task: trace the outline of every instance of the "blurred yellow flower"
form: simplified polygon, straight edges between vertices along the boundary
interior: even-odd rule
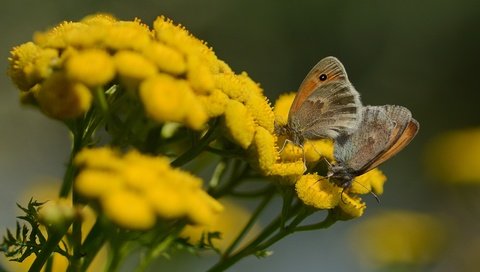
[[[162,157],[154,157],[143,155],[135,151],[131,151],[123,155],[105,148],[83,149],[75,159],[75,163],[82,168],[75,182],[75,189],[82,195],[99,201],[102,209],[111,220],[121,226],[130,229],[147,229],[153,227],[157,218],[168,219],[187,217],[192,224],[209,225],[217,213],[221,212],[224,207],[202,190],[202,180],[188,173],[170,167],[168,160]],[[101,163],[96,164],[97,154],[101,158]],[[108,164],[107,156],[111,157],[112,165]],[[104,190],[107,186],[111,186],[108,190]]]
[[[112,59],[109,54],[102,50],[96,49],[88,49],[90,50],[85,50],[71,56],[66,63],[65,67],[67,76],[74,81],[78,81],[92,87],[105,85],[107,83],[112,80],[115,75],[115,67]]]
[[[431,142],[426,151],[426,164],[430,175],[440,180],[454,184],[480,184],[480,128],[471,128],[462,130],[447,132],[437,137]]]
[[[151,77],[143,82],[140,87],[139,94],[148,115],[153,119],[159,122],[173,121],[174,122],[186,122],[191,128],[198,129],[202,128],[208,119],[208,116],[201,103],[196,97],[186,81],[178,79],[166,74],[160,74]]]
[[[432,216],[416,212],[404,211],[389,211],[371,217],[355,226],[351,234],[352,245],[359,257],[365,264],[378,267],[385,267],[389,265],[401,264],[414,265],[424,265],[429,263],[438,258],[446,240],[446,232],[442,223]]]
[[[143,49],[142,53],[149,59],[154,63],[155,63],[160,71],[176,75],[180,75],[186,71],[186,62],[183,55],[175,49],[160,43],[156,43],[152,42],[147,46]]]
[[[66,119],[75,118],[85,113],[91,107],[92,95],[88,87],[80,83],[70,81],[62,72],[55,72],[47,79],[43,83],[40,88],[36,97],[41,109],[42,109],[45,114],[53,118],[60,119]]]
[[[122,82],[128,88],[126,89],[135,90],[140,82],[145,79],[156,74],[157,70],[156,66],[149,60],[140,54],[130,51],[123,50],[125,51],[119,51],[114,57],[114,62],[119,74],[120,78]]]
[[[214,239],[213,243],[220,251],[224,252],[237,236],[249,220],[251,213],[246,209],[240,206],[234,202],[227,199],[223,199],[219,202],[224,206],[224,210],[216,216],[213,222],[210,226],[201,226],[187,225],[181,232],[180,236],[188,239],[191,244],[195,244],[201,241],[202,234],[209,232],[221,232],[221,239]],[[239,245],[239,247],[248,242],[261,230],[258,224],[254,224],[252,228]]]

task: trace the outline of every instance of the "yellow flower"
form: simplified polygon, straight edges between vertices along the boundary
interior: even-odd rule
[[[327,179],[316,174],[308,174],[303,176],[296,182],[295,186],[299,199],[303,201],[307,205],[314,207],[318,209],[331,209],[335,207],[339,204],[341,196],[341,191],[342,189],[332,183]]]
[[[441,135],[434,139],[432,143],[427,147],[426,158],[427,168],[432,176],[440,180],[454,184],[480,184],[480,128],[471,128],[462,130],[448,132]]]
[[[198,98],[202,104],[204,109],[206,110],[208,116],[211,117],[216,117],[224,114],[225,112],[226,107],[229,101],[229,100],[228,96],[218,89],[213,89],[211,93],[208,95],[199,95]]]
[[[275,143],[276,141],[275,136],[269,133],[265,128],[257,126],[256,131],[254,137],[251,153],[255,164],[259,167],[262,172],[268,175],[272,166],[276,163],[279,156],[277,150]]]
[[[230,244],[231,244],[248,221],[251,215],[248,210],[229,200],[222,200],[221,203],[225,207],[223,211],[216,216],[211,226],[201,226],[187,225],[181,232],[180,236],[188,239],[191,244],[197,244],[201,239],[203,233],[210,232],[221,232],[221,239],[213,240],[214,245],[223,252],[227,249]],[[259,232],[259,227],[256,223],[239,245],[240,247],[245,244],[250,240]]]
[[[335,210],[335,215],[337,219],[342,220],[348,220],[356,218],[362,216],[366,208],[366,204],[362,200],[361,198],[355,195],[350,195],[345,192],[341,193],[341,199],[339,203]]]
[[[274,127],[274,115],[269,103],[267,99],[262,95],[251,95],[249,99],[245,103],[245,105],[254,118],[257,124],[265,128],[268,132],[273,133]]]
[[[187,60],[187,68],[188,66],[187,74],[187,78],[192,87],[197,93],[202,94],[208,94],[215,86],[213,75],[206,64],[202,62],[202,59],[197,56],[189,56]]]
[[[156,66],[149,60],[140,54],[132,51],[120,51],[114,55],[114,62],[117,70],[119,74],[120,78],[127,88],[131,90],[135,90],[138,84],[143,80],[147,78],[156,74],[157,70]]]
[[[58,59],[58,52],[53,49],[43,49],[31,42],[26,43],[13,48],[11,52],[11,57],[9,58],[10,64],[8,72],[9,75],[20,90],[27,91],[36,84],[39,83],[50,75],[53,70],[52,68]]]
[[[433,217],[422,213],[406,211],[390,211],[379,214],[364,221],[357,225],[351,234],[352,244],[355,248],[358,255],[366,264],[378,267],[398,264],[417,265],[428,264],[437,258],[444,245],[446,234],[443,224]]]
[[[108,28],[106,34],[103,38],[103,43],[104,41],[106,47],[115,50],[133,50],[140,51],[149,45],[153,38],[153,34],[147,25],[141,23],[139,19],[135,19],[134,21],[119,21],[114,24]]]
[[[289,177],[290,180],[291,176],[299,176],[303,174],[305,170],[305,166],[303,162],[301,161],[297,161],[295,162],[286,162],[276,163],[270,166],[271,167],[267,170],[268,175],[285,176]],[[294,183],[294,181],[292,182],[288,182],[290,183]]]
[[[34,37],[34,41],[38,46],[46,48],[46,47],[51,48],[56,48],[61,49],[65,48],[69,45],[67,41],[66,35],[71,32],[75,32],[81,29],[85,29],[86,26],[82,23],[78,22],[65,22],[67,21],[61,23],[53,28],[45,32],[39,32],[35,33]],[[87,39],[91,39],[91,36],[83,35],[83,37]]]
[[[202,190],[202,180],[188,173],[170,167],[168,159],[161,157],[154,157],[143,155],[135,151],[131,151],[123,155],[104,147],[97,149],[85,149],[80,152],[75,159],[75,163],[80,166],[81,170],[75,182],[75,189],[79,194],[92,199],[98,200],[105,215],[120,226],[129,229],[147,229],[153,227],[158,217],[165,220],[180,218],[188,218],[192,224],[210,224],[217,213],[221,212],[224,207]],[[108,157],[113,160],[109,165]]]
[[[91,107],[92,96],[89,89],[85,85],[68,80],[64,74],[59,72],[53,74],[42,84],[38,93],[37,99],[42,110],[49,116],[58,119],[69,119],[78,117],[86,112]]]
[[[65,67],[67,76],[72,79],[83,83],[92,87],[105,85],[107,83],[112,80],[115,75],[115,67],[111,57],[105,51],[96,49],[89,49],[78,53],[69,58]]]
[[[253,139],[255,132],[255,123],[253,118],[250,113],[245,106],[241,103],[237,101],[233,100],[229,100],[225,112],[225,125],[230,135],[235,142],[245,149],[249,147]]]
[[[125,190],[119,190],[106,195],[101,198],[101,203],[103,211],[108,218],[112,219],[112,221],[121,226],[130,229],[136,229],[142,230],[152,228],[157,220],[153,208],[147,200],[134,192],[132,192]]]
[[[282,126],[286,125],[288,121],[288,116],[291,105],[292,104],[295,97],[296,93],[289,93],[287,94],[282,94],[276,101],[274,107],[275,123],[276,121],[277,125]]]
[[[174,122],[186,122],[189,127],[196,129],[201,129],[208,119],[207,114],[201,103],[196,97],[187,82],[183,80],[178,80],[171,76],[164,74],[160,74],[143,81],[140,87],[139,94],[148,115],[155,120],[159,122],[173,121]]]
[[[381,195],[383,192],[383,186],[386,181],[386,176],[378,169],[376,168],[360,176],[355,177],[349,190],[349,192],[357,194],[367,194],[371,192],[376,193],[374,194]]]
[[[179,52],[173,48],[172,48],[160,43],[152,43],[147,46],[143,49],[143,55],[150,60],[156,64],[159,70],[167,73],[171,73],[175,75],[180,75],[186,71],[186,62],[184,56]]]
[[[214,77],[216,89],[217,88],[221,90],[230,98],[237,101],[244,103],[249,100],[249,99],[252,94],[249,90],[245,88],[244,84],[237,75],[233,74],[216,74]]]

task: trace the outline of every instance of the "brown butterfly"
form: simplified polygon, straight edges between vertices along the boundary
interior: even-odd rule
[[[348,135],[357,129],[361,120],[362,106],[358,93],[349,81],[344,67],[340,61],[334,57],[326,57],[316,64],[308,74],[301,84],[292,104],[289,112],[287,125],[281,127],[277,127],[277,133],[286,136],[288,141],[292,142],[296,145],[303,147],[305,140],[311,140],[323,138],[329,138],[334,139],[340,135]]]
[[[336,163],[330,165],[327,177],[332,179],[338,185],[344,188],[350,187],[352,182],[355,177],[363,174],[375,168],[402,150],[415,136],[419,129],[419,123],[412,117],[411,113],[406,107],[391,105],[384,106],[367,106],[363,108],[363,118],[359,126],[358,130],[349,135],[342,135],[336,139],[334,146],[334,155]]]

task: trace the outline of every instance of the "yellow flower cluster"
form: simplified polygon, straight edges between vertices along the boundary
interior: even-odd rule
[[[75,157],[75,164],[82,168],[75,182],[75,190],[82,195],[89,198],[98,200],[103,212],[114,222],[123,227],[131,229],[147,229],[153,227],[158,217],[167,220],[187,217],[194,225],[208,225],[212,223],[217,213],[223,210],[222,205],[202,190],[202,180],[181,170],[171,168],[167,159],[162,157],[151,157],[132,151],[122,155],[108,148],[98,148],[94,149],[84,149]]]
[[[349,219],[361,216],[366,208],[365,204],[357,194],[367,194],[372,192],[378,195],[383,193],[383,185],[386,180],[385,176],[380,170],[375,169],[355,178],[351,187],[344,191],[326,178],[316,174],[311,174],[301,175],[304,169],[301,173],[291,178],[292,184],[294,182],[298,197],[306,204],[318,209],[336,209],[338,219]],[[286,168],[292,163],[300,164],[303,169],[302,158],[305,151],[305,163],[313,163],[318,161],[323,158],[331,162],[334,161],[333,154],[333,142],[330,140],[318,140],[314,141],[307,141],[304,147],[304,151],[300,147],[290,144],[286,145],[281,155],[281,163],[276,164],[282,167],[282,174],[287,173]],[[279,97],[275,104],[274,111],[277,125],[285,125],[288,120],[288,112],[295,96],[294,92]],[[279,145],[282,146],[285,139],[279,139]]]
[[[446,239],[446,230],[443,224],[434,217],[422,213],[405,211],[389,211],[375,216],[359,224],[351,233],[352,245],[360,258],[368,265],[377,267],[387,267],[390,265],[427,265],[438,257],[445,245]]]
[[[11,53],[9,75],[21,91],[21,102],[38,105],[48,116],[59,119],[67,119],[81,116],[90,108],[92,101],[92,92],[100,89],[105,90],[116,84],[138,96],[144,106],[147,115],[154,120],[160,122],[178,122],[194,129],[202,129],[209,118],[223,115],[231,122],[243,117],[247,118],[247,122],[236,123],[232,128],[232,138],[245,148],[249,145],[256,125],[260,125],[273,132],[273,113],[259,86],[244,73],[237,75],[203,42],[194,37],[184,28],[163,17],[156,18],[152,29],[138,21],[120,21],[109,15],[100,14],[87,17],[78,22],[64,22],[50,30],[35,34],[33,42],[28,42],[14,48]],[[233,107],[232,101],[241,102]]]
[[[435,138],[431,143],[427,149],[426,155],[426,161],[429,172],[432,176],[446,182],[453,184],[480,184],[480,128],[471,128],[462,130],[447,132]]]

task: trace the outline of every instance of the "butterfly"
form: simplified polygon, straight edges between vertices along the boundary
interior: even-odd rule
[[[341,62],[336,57],[326,57],[318,62],[311,70],[301,84],[292,104],[289,112],[287,124],[285,126],[276,128],[279,135],[285,135],[287,139],[280,151],[281,152],[288,141],[298,146],[303,147],[305,141],[323,138],[329,138],[334,139],[341,135],[348,135],[356,130],[361,120],[362,106],[359,93],[355,89],[348,79],[345,69]]]
[[[334,144],[334,157],[336,162],[330,165],[327,175],[327,178],[333,179],[334,182],[341,187],[346,188],[350,187],[354,178],[363,174],[375,168],[399,152],[410,143],[417,133],[419,129],[419,123],[412,116],[411,112],[405,107],[393,105],[385,105],[383,106],[367,106],[363,108],[362,120],[357,130],[349,135],[342,135],[337,138]]]

